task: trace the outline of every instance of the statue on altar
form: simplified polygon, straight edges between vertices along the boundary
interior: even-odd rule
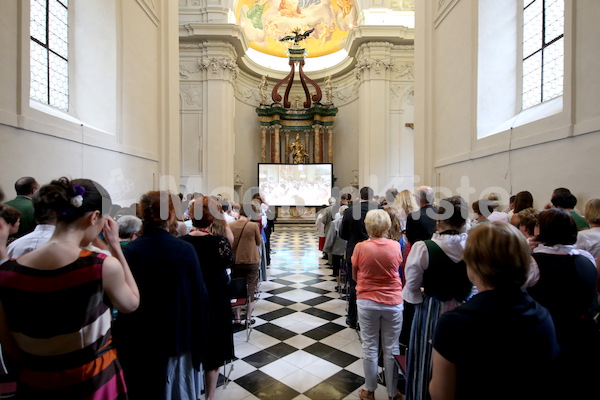
[[[267,94],[268,82],[267,80],[268,76],[263,76],[261,82],[258,87],[259,89],[259,93],[261,97],[261,103],[259,104],[267,104]]]
[[[300,138],[300,134],[296,134],[296,138],[294,142],[288,147],[293,157],[293,164],[300,164],[304,163],[308,155],[304,148],[304,147]]]
[[[294,98],[294,104],[293,108],[296,109],[300,109],[300,103],[302,99],[300,95],[296,95]]]

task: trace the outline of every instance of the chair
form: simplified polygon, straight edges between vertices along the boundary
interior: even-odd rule
[[[345,310],[347,314],[349,310],[350,288],[349,277],[352,271],[348,271],[348,265],[344,259],[341,269],[340,267],[340,298],[345,301],[346,305],[345,306]],[[357,322],[355,330],[357,334],[360,343],[362,343],[362,338],[360,332],[359,324]]]
[[[248,306],[251,300],[248,295],[247,284],[245,278],[237,278],[232,280],[230,284],[231,290],[231,304],[232,310],[240,309],[244,311],[248,314]],[[246,323],[246,341],[248,341],[252,330],[252,323]],[[245,320],[249,321],[252,319],[252,315],[247,315]]]
[[[347,300],[348,287],[348,283],[346,271],[345,272],[344,268],[340,268],[339,271],[339,284],[338,291],[340,299],[345,300]]]
[[[258,280],[256,288],[254,295],[254,302],[256,306],[256,302],[257,302],[260,300],[262,291],[261,292],[260,286],[261,288],[261,281],[259,278],[259,282]]]
[[[248,293],[246,279],[244,278],[236,278],[231,280],[230,284],[231,296],[231,306],[233,311],[239,309],[248,313],[248,307],[250,300]],[[223,372],[224,378],[223,388],[226,388],[231,379],[230,376],[234,368],[234,360],[231,360],[223,365]],[[246,335],[246,341],[248,341],[252,330],[252,324],[247,322],[245,325]],[[252,315],[246,317],[247,321],[252,320]],[[229,364],[229,370],[227,373],[227,367]]]

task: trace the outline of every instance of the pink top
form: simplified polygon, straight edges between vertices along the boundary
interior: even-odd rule
[[[356,290],[358,299],[368,299],[383,304],[396,305],[402,303],[402,284],[399,276],[398,269],[402,261],[402,256],[399,242],[387,239],[380,238],[378,239],[371,239],[358,243],[354,249],[351,260],[353,268],[357,268],[357,283]]]

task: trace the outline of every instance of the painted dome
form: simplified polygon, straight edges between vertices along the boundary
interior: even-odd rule
[[[319,57],[329,55],[342,50],[350,30],[357,25],[358,14],[354,0],[239,0],[236,9],[236,22],[244,31],[250,48],[262,53],[278,57],[286,57],[286,49],[295,42],[291,41],[280,41],[284,36],[293,35],[293,31],[304,32],[314,29],[308,38],[301,42],[302,47],[308,49],[308,57]]]

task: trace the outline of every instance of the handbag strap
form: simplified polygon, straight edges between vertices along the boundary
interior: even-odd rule
[[[244,230],[249,221],[246,221],[246,222],[243,226],[239,236],[235,239],[238,239],[234,241],[233,248],[234,254],[237,258],[237,248],[240,240],[242,236]]]

